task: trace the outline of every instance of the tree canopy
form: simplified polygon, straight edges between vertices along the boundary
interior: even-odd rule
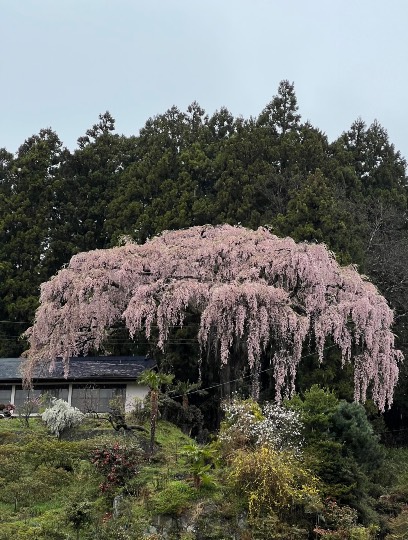
[[[355,399],[364,401],[370,384],[374,400],[382,410],[391,401],[398,374],[398,361],[402,355],[394,346],[393,312],[372,283],[358,273],[353,266],[341,267],[323,244],[297,243],[290,238],[279,238],[263,227],[255,231],[236,226],[199,226],[177,231],[168,231],[142,245],[131,243],[110,249],[90,251],[73,256],[68,266],[41,287],[40,306],[36,313],[34,324],[27,332],[30,345],[26,375],[30,378],[34,365],[63,357],[67,363],[70,356],[86,355],[89,351],[100,349],[113,326],[123,321],[132,337],[142,331],[150,339],[154,325],[158,330],[158,346],[164,348],[171,326],[182,325],[188,312],[198,313],[200,322],[197,337],[202,350],[213,351],[223,365],[229,363],[231,349],[238,341],[243,347],[253,378],[253,392],[256,396],[261,356],[266,353],[271,359],[278,400],[285,389],[290,393],[294,390],[295,375],[307,339],[312,340],[322,361],[326,339],[330,336],[341,352],[343,362],[353,360],[355,377]]]
[[[264,225],[279,236],[291,236],[295,241],[324,242],[341,264],[357,263],[361,272],[367,274],[395,311],[395,330],[399,346],[406,356],[408,339],[407,278],[408,274],[407,219],[408,186],[405,160],[389,140],[386,129],[376,121],[369,125],[359,118],[332,143],[318,127],[302,120],[293,82],[281,81],[276,94],[255,118],[236,117],[224,106],[209,116],[195,101],[184,111],[175,106],[148,119],[141,131],[129,137],[116,134],[114,117],[108,112],[99,115],[99,120],[79,138],[77,148],[69,151],[49,127],[27,138],[15,155],[0,148],[0,357],[20,356],[26,346],[20,335],[32,323],[39,300],[40,286],[77,253],[114,246],[124,234],[141,244],[165,230],[226,223],[255,229]],[[164,359],[181,380],[197,380],[198,341],[191,342],[200,313],[188,313],[183,329],[170,329]],[[325,369],[317,372],[315,356],[302,363],[297,379],[298,389],[322,379],[322,374],[331,372],[336,381],[343,380],[341,396],[349,398],[352,391],[351,368],[337,375],[340,358],[337,349],[325,350]],[[230,361],[218,372],[215,364],[202,373],[205,384],[224,382],[242,376],[238,357],[247,358],[245,336],[230,348]],[[152,344],[135,340],[130,346],[124,326],[110,336],[113,354],[144,353]],[[395,427],[400,425],[408,410],[406,382],[403,364],[393,406]],[[266,352],[261,354],[263,368],[269,367]],[[269,392],[268,382],[263,374],[262,389]],[[215,355],[207,355],[208,362],[215,362]]]

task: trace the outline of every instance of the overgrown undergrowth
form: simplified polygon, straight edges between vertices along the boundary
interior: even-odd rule
[[[326,391],[314,390],[304,401],[294,400],[292,406],[305,426],[302,453],[296,453],[295,448],[301,441],[292,429],[273,436],[273,418],[280,424],[284,418],[298,427],[298,422],[291,412],[287,418],[283,409],[262,408],[250,401],[232,403],[225,411],[225,419],[219,435],[212,443],[200,446],[172,423],[161,421],[157,425],[155,453],[149,454],[149,432],[116,432],[102,419],[88,419],[79,427],[59,440],[49,435],[39,419],[31,419],[28,427],[23,428],[17,419],[0,421],[0,540],[166,540],[306,540],[310,539],[341,540],[403,539],[408,526],[408,450],[395,448],[388,450],[376,445],[361,410],[338,401]],[[343,438],[343,446],[334,438],[336,433]],[[371,474],[375,458],[378,462],[375,474]],[[279,447],[272,449],[272,438]],[[355,434],[346,442],[350,432]],[[314,405],[308,409],[308,400]]]

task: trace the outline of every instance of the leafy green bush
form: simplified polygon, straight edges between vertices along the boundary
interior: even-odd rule
[[[62,510],[53,508],[53,509],[46,511],[40,516],[36,518],[36,523],[38,523],[39,529],[35,538],[39,540],[67,540],[71,537],[65,530],[66,520]]]
[[[171,481],[163,490],[152,495],[149,502],[149,509],[154,514],[164,514],[176,516],[183,512],[188,507],[192,500],[196,497],[196,493],[194,489],[183,481]]]
[[[314,472],[322,481],[322,491],[325,496],[334,497],[338,503],[357,509],[360,522],[367,525],[378,522],[379,518],[374,508],[374,500],[382,491],[381,483],[386,475],[381,468],[385,455],[384,451],[367,417],[366,411],[362,405],[339,400],[332,392],[315,385],[305,392],[303,398],[296,396],[289,401],[288,405],[299,412],[305,427],[304,431],[306,443],[305,454]]]
[[[101,523],[98,524],[90,538],[97,540],[123,540],[148,539],[145,533],[149,526],[149,517],[143,507],[133,503],[131,500],[124,500],[120,506],[120,512],[115,517],[108,513],[103,518]]]
[[[215,449],[208,445],[204,446],[200,446],[196,444],[184,445],[183,452],[187,459],[190,473],[191,473],[193,479],[194,487],[198,488],[202,487],[210,487],[214,485],[214,481],[211,477],[209,473],[213,466],[214,460]]]
[[[250,540],[306,540],[310,538],[308,530],[300,525],[296,525],[285,523],[275,514],[271,512],[267,516],[250,518],[249,523],[251,533]]]
[[[45,540],[40,531],[38,527],[28,525],[19,523],[2,523],[0,529],[0,540],[34,540],[32,539],[41,540]]]
[[[79,534],[81,529],[91,521],[92,517],[92,505],[90,501],[86,500],[72,501],[67,508],[66,513],[66,518],[68,522],[73,528],[77,532],[77,537],[79,540]]]
[[[26,438],[26,444],[19,450],[23,453],[26,460],[35,467],[43,464],[71,468],[76,460],[88,458],[90,442],[85,441],[76,442],[59,441],[50,436],[32,435]]]

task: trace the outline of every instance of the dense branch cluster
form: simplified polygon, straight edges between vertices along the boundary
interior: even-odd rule
[[[67,266],[41,288],[41,306],[37,311],[34,324],[27,332],[30,344],[26,375],[30,376],[35,365],[60,357],[67,361],[70,356],[86,355],[89,350],[100,348],[111,327],[123,320],[132,337],[142,330],[150,338],[153,325],[158,325],[159,347],[164,347],[171,326],[183,323],[186,313],[192,311],[200,314],[199,343],[203,349],[213,348],[223,364],[229,362],[231,346],[238,341],[245,345],[249,366],[255,375],[259,369],[261,357],[266,352],[272,359],[278,399],[285,387],[292,391],[297,368],[307,337],[314,339],[319,357],[323,359],[325,341],[330,336],[340,349],[344,361],[353,360],[355,369],[355,398],[363,401],[371,384],[374,399],[382,410],[391,401],[398,374],[397,364],[402,354],[394,348],[393,313],[375,287],[352,267],[341,267],[323,244],[296,243],[290,238],[278,238],[264,228],[253,231],[240,227],[224,226],[202,226],[176,231],[166,232],[142,245],[130,244],[110,249],[92,251],[75,255]]]

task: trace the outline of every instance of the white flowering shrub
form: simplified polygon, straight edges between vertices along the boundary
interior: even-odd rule
[[[80,410],[70,405],[65,400],[53,398],[52,401],[52,406],[46,409],[42,416],[43,421],[52,434],[59,438],[64,431],[78,426],[84,420],[85,416]]]
[[[255,434],[258,444],[271,446],[277,451],[286,450],[299,451],[303,443],[303,425],[298,412],[284,407],[277,403],[266,402],[262,409],[264,417],[262,421],[255,424],[254,429]]]
[[[219,441],[225,444],[226,448],[234,449],[256,444],[255,425],[263,420],[262,410],[256,402],[252,400],[241,400],[235,397],[233,400],[224,403],[222,406],[225,416],[224,422],[221,425],[219,436]]]
[[[233,400],[224,404],[225,420],[221,427],[219,439],[226,447],[233,448],[248,446],[268,446],[278,451],[290,450],[296,453],[300,451],[303,441],[303,427],[298,411],[289,410],[279,404],[267,402],[262,408],[252,400],[241,400],[234,398]]]

